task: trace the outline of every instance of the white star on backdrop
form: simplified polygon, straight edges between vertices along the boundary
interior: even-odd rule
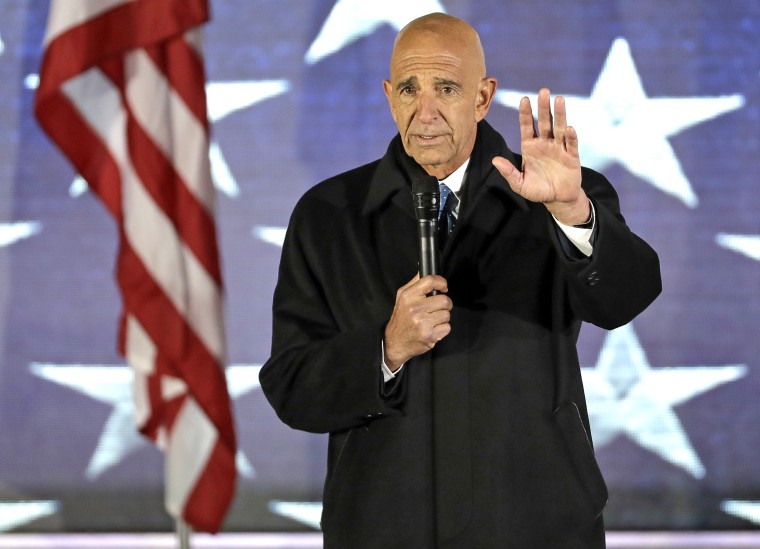
[[[565,95],[569,122],[578,131],[580,159],[584,165],[601,171],[613,162],[618,162],[631,172],[664,192],[677,198],[690,208],[697,207],[698,199],[685,175],[675,152],[667,139],[690,127],[741,107],[746,102],[743,95],[712,97],[685,97],[651,98],[646,96],[626,39],[618,38],[614,42],[598,78],[589,97]],[[535,96],[535,92],[499,90],[494,99],[505,106],[517,109],[522,96]]]
[[[338,0],[331,11],[317,36],[305,55],[305,61],[309,64],[313,64],[339,50],[358,39],[370,34],[383,24],[391,25],[398,31],[415,18],[434,12],[446,12],[439,0],[420,0],[413,2],[406,0]]]
[[[2,39],[2,37],[0,34],[0,55],[2,55],[4,53],[5,49],[5,45]]]
[[[322,502],[289,502],[273,500],[269,502],[268,507],[270,512],[296,521],[306,525],[316,530],[320,530],[320,525],[322,509]]]
[[[282,247],[284,242],[286,232],[286,228],[282,227],[262,226],[257,225],[252,229],[253,236],[267,243]]]
[[[32,363],[29,370],[39,377],[70,388],[111,406],[112,410],[103,428],[97,446],[92,455],[85,474],[88,479],[93,480],[123,460],[127,455],[148,444],[148,440],[138,432],[135,423],[132,384],[133,375],[130,367],[124,366]],[[258,375],[261,365],[230,365],[225,370],[230,396],[233,400],[259,387]],[[255,474],[255,470],[239,448],[236,457],[237,469],[243,477],[252,478]]]
[[[743,235],[719,233],[715,238],[717,244],[725,248],[742,254],[751,259],[760,261],[760,236],[756,235]]]
[[[59,508],[59,502],[50,500],[41,500],[37,501],[0,502],[0,532],[6,532],[40,518],[51,515],[57,512]]]
[[[721,508],[724,512],[754,523],[760,524],[760,502],[746,501],[728,500],[721,503]]]
[[[208,116],[212,123],[223,119],[233,113],[289,91],[290,86],[287,80],[270,80],[265,81],[211,82],[206,87],[208,110]],[[229,167],[226,162],[216,139],[213,138],[210,145],[210,157],[212,177],[215,185],[219,190],[231,197],[237,197],[239,193],[239,188]]]
[[[42,224],[39,222],[17,222],[13,223],[0,223],[0,248],[10,245],[18,241],[32,236],[39,233],[42,228]]]
[[[746,365],[706,366],[651,367],[632,326],[628,324],[607,334],[595,368],[582,368],[583,381],[587,399],[591,428],[595,446],[599,448],[610,443],[617,435],[625,435],[642,447],[652,451],[663,459],[687,471],[698,479],[705,475],[705,470],[673,408],[720,385],[743,377],[747,370]]]

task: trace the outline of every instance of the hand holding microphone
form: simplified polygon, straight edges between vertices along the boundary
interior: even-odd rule
[[[419,263],[419,274],[398,290],[393,312],[384,332],[385,363],[391,371],[395,371],[408,360],[431,349],[451,331],[450,320],[453,301],[444,293],[448,290],[447,281],[439,274],[440,264],[437,238],[440,194],[437,178],[429,175],[410,158],[408,169],[412,176],[412,198],[417,221]]]

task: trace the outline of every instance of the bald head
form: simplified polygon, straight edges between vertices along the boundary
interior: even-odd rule
[[[449,50],[456,51],[477,72],[480,77],[485,77],[486,73],[485,55],[477,31],[465,21],[456,17],[443,13],[432,13],[413,20],[400,30],[394,42],[393,52],[391,58],[391,72],[393,69],[394,59],[403,54],[410,48],[415,48],[419,43],[434,44],[441,52]]]
[[[484,52],[477,32],[463,20],[441,13],[434,13],[414,20],[399,32],[394,43],[390,66],[390,78],[383,83],[393,118],[398,128],[405,150],[430,174],[442,179],[451,174],[469,158],[475,142],[478,122],[484,118],[490,106],[496,87],[496,79],[486,77]]]

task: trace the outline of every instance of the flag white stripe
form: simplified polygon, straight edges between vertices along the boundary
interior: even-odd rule
[[[193,397],[187,397],[171,428],[167,445],[165,466],[166,472],[166,481],[165,504],[170,513],[180,516],[191,490],[194,488],[210,457],[218,438],[217,430],[197,403]]]
[[[134,417],[138,428],[142,428],[151,416],[152,409],[148,392],[147,383],[148,377],[155,372],[155,360],[157,353],[156,346],[137,319],[132,315],[128,315],[126,320],[125,351],[124,355],[134,374],[133,383]]]
[[[210,172],[208,155],[198,155],[197,151],[208,150],[207,134],[204,127],[171,86],[167,78],[156,66],[144,50],[138,50],[126,56],[127,89],[126,94],[129,106],[142,127],[171,163],[191,192],[205,207],[208,212],[212,214],[214,201],[213,186],[209,185],[208,176]],[[173,123],[165,124],[165,111]]]
[[[46,31],[43,43],[45,47],[54,39],[65,32],[109,10],[136,0],[67,0],[62,2],[51,2]]]
[[[177,309],[185,318],[209,351],[220,364],[224,362],[223,326],[216,319],[221,318],[221,297],[219,288],[177,234],[171,222],[151,198],[138,178],[128,157],[126,141],[126,114],[121,104],[119,92],[100,70],[93,68],[66,82],[62,87],[63,91],[76,106],[83,118],[94,129],[119,166],[121,175],[125,233],[132,247],[154,279]],[[192,300],[186,298],[193,294]]]

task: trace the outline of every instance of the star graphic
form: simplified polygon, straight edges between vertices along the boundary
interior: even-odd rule
[[[388,24],[398,30],[415,18],[434,12],[446,12],[439,0],[420,0],[413,2],[406,0],[338,0],[331,11],[317,36],[305,55],[305,61],[309,64],[313,64],[360,38],[370,34],[383,24]]]
[[[721,508],[724,512],[754,523],[760,524],[760,502],[748,501],[726,500],[721,504]]]
[[[133,373],[130,367],[118,365],[95,365],[32,363],[29,370],[39,377],[70,388],[111,406],[112,410],[103,428],[97,446],[92,455],[85,474],[88,479],[93,480],[123,460],[128,455],[149,443],[136,429],[132,388]],[[233,400],[259,387],[258,373],[261,365],[229,365],[225,370],[230,396]],[[236,457],[237,469],[245,478],[252,478],[255,474],[254,468],[239,448]]]
[[[322,509],[322,502],[289,502],[273,500],[269,502],[268,508],[272,513],[292,519],[317,530],[321,529],[320,525]]]
[[[0,502],[0,532],[6,532],[42,517],[48,516],[57,512],[59,508],[59,502],[50,500],[41,500],[37,501]]]
[[[2,55],[5,51],[5,45],[3,41],[1,34],[0,37],[0,55]]]
[[[675,197],[691,208],[696,208],[698,201],[674,151],[667,139],[690,127],[741,107],[745,104],[744,96],[738,94],[718,97],[676,97],[654,98],[647,97],[626,40],[618,37],[613,44],[598,78],[589,97],[564,95],[571,123],[578,131],[580,158],[584,165],[601,171],[614,162],[618,162],[629,171],[664,192]],[[496,93],[495,100],[507,107],[518,109],[520,98],[536,93],[501,89]]]
[[[32,236],[39,233],[42,228],[42,224],[38,222],[17,222],[13,223],[0,223],[0,248],[10,245],[18,241]]]
[[[722,247],[742,254],[757,261],[760,261],[760,235],[743,235],[719,233],[715,236],[716,243]]]
[[[212,123],[223,119],[232,113],[251,106],[270,98],[277,96],[288,91],[290,86],[288,81],[284,80],[260,81],[212,82],[206,85],[208,116]],[[220,148],[216,139],[212,139],[210,146],[210,156],[212,177],[216,187],[230,197],[237,197],[239,193],[239,188],[230,169],[223,156]]]
[[[586,393],[593,439],[598,448],[610,443],[617,435],[625,435],[638,444],[698,478],[704,477],[705,470],[673,408],[720,385],[743,377],[747,370],[746,365],[706,366],[685,366],[652,368],[631,324],[629,324],[608,333],[595,367],[581,369]]]
[[[258,225],[253,228],[252,232],[255,237],[267,243],[282,247],[285,238],[286,228],[282,227],[260,226]]]

